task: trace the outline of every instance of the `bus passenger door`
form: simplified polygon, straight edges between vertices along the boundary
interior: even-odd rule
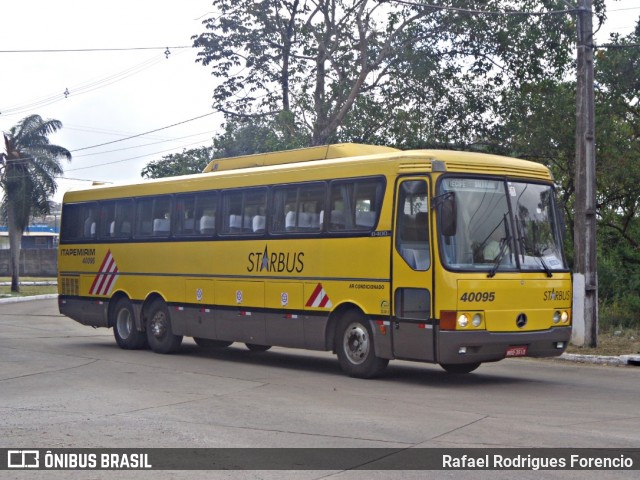
[[[429,215],[430,210],[427,178],[400,178],[397,190],[394,238],[392,257],[393,311],[392,327],[393,349],[394,357],[399,358],[434,361],[434,331],[431,321],[432,281]]]

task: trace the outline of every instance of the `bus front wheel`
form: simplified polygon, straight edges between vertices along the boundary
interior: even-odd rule
[[[371,378],[380,374],[387,367],[388,359],[379,358],[375,354],[372,332],[366,317],[358,311],[350,310],[344,314],[338,325],[335,343],[335,347],[340,365],[349,376],[359,378]]]
[[[148,347],[147,338],[145,332],[136,329],[133,307],[130,301],[126,298],[120,298],[117,302],[114,308],[112,322],[114,337],[119,347],[123,349],[141,349]]]
[[[181,344],[183,337],[173,334],[168,308],[163,301],[155,301],[150,305],[148,319],[146,327],[147,337],[149,345],[154,352],[164,354],[176,352]]]
[[[456,374],[466,374],[471,372],[475,370],[480,366],[481,362],[474,362],[476,363],[458,364],[439,364],[447,373]]]

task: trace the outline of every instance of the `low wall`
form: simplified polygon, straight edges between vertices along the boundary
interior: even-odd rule
[[[55,277],[57,274],[57,249],[22,249],[20,257],[20,276],[48,276]],[[0,276],[10,276],[10,250],[6,249],[0,249]]]

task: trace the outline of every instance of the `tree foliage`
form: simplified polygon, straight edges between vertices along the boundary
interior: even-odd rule
[[[576,31],[575,14],[564,13],[571,2],[560,0],[484,0],[435,0],[431,2],[347,0],[214,0],[215,15],[204,22],[205,32],[193,38],[195,47],[200,48],[199,59],[221,81],[213,95],[214,107],[228,115],[227,131],[219,137],[218,152],[231,155],[339,141],[352,141],[410,148],[437,147],[487,151],[538,161],[550,167],[559,186],[568,224],[567,249],[571,257],[576,141],[576,87],[573,78]],[[614,33],[610,42],[619,47],[596,50],[597,212],[598,216],[600,297],[610,312],[618,309],[618,318],[631,318],[638,309],[637,292],[640,281],[640,81],[640,26],[627,38]],[[593,1],[598,22],[606,18],[604,0]],[[489,12],[513,10],[534,15],[485,15],[471,10]]]
[[[599,49],[595,54],[596,90],[596,156],[599,295],[603,325],[640,325],[637,313],[639,305],[637,293],[640,283],[640,165],[640,49],[630,46],[640,44],[637,30],[624,38],[616,34],[611,38],[612,48]],[[544,80],[503,91],[499,104],[497,122],[486,138],[485,147],[493,152],[534,160],[549,166],[554,174],[565,208],[569,238],[565,244],[571,257],[575,158],[575,81]]]
[[[19,292],[19,260],[22,235],[27,226],[32,215],[45,215],[49,213],[50,206],[49,199],[57,190],[56,177],[61,175],[63,170],[59,159],[65,158],[71,161],[71,153],[65,148],[50,143],[49,136],[62,128],[62,122],[52,119],[46,120],[38,115],[30,115],[22,120],[8,132],[4,133],[5,152],[0,154],[0,186],[4,193],[2,201],[2,213],[7,222],[11,254],[12,291]]]
[[[192,149],[184,149],[181,153],[165,155],[159,160],[152,161],[145,166],[141,172],[141,177],[151,179],[182,175],[201,173],[202,171],[210,161],[211,157],[212,147],[203,147]]]
[[[630,45],[638,45],[640,41],[640,20],[635,31],[624,39],[615,33],[611,40],[616,47],[598,51],[596,55],[597,75],[597,153],[598,202],[602,227],[614,230],[626,240],[634,249],[640,250],[640,227],[638,223],[640,215],[640,49]]]
[[[232,117],[267,116],[288,112],[293,125],[300,125],[315,146],[342,138],[387,137],[392,144],[441,143],[472,139],[492,104],[492,88],[536,79],[551,72],[560,76],[567,67],[573,30],[568,15],[476,15],[455,9],[437,8],[415,2],[375,0],[213,0],[215,15],[204,21],[206,32],[194,37],[194,46],[200,49],[199,59],[222,82],[213,90],[214,107]],[[515,10],[540,13],[560,8],[557,1],[517,0],[512,3]],[[497,0],[478,1],[478,8],[487,11],[503,11],[505,2]],[[440,7],[472,8],[475,2],[456,0],[438,1]],[[453,135],[441,134],[453,128]],[[471,119],[463,113],[475,112]]]

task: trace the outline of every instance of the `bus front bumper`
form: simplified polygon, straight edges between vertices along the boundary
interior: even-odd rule
[[[565,351],[571,336],[571,327],[555,327],[544,331],[522,332],[457,331],[447,331],[439,330],[438,335],[438,364],[461,364],[481,362],[490,362],[512,357],[552,357],[561,355]]]

